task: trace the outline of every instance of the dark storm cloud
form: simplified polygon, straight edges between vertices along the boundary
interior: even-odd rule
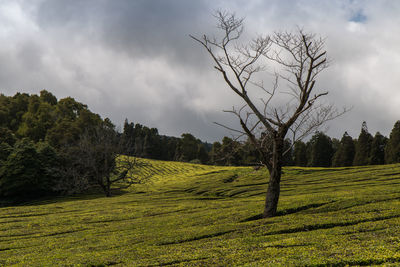
[[[210,27],[214,22],[209,19],[208,14],[213,10],[202,1],[173,0],[169,1],[161,0],[142,0],[134,1],[130,0],[104,1],[92,0],[78,1],[49,0],[41,4],[38,13],[39,22],[42,27],[51,30],[67,27],[81,34],[87,34],[109,48],[119,53],[123,53],[128,57],[139,58],[168,57],[172,64],[176,62],[193,64],[201,60],[199,53],[193,53],[193,42],[188,35]]]
[[[191,1],[185,0],[30,0],[0,1],[0,87],[5,94],[13,94],[18,91],[37,93],[45,87],[59,97],[72,96],[88,105],[93,111],[110,118],[118,125],[125,119],[158,128],[162,134],[179,135],[185,131],[205,140],[213,141],[231,133],[212,124],[213,120],[235,126],[236,119],[220,111],[240,104],[240,100],[228,89],[219,75],[212,67],[212,63],[204,50],[187,35],[215,32],[215,20],[211,14],[215,9],[224,9],[245,17],[245,37],[251,37],[258,33],[270,33],[276,30],[291,30],[299,26],[327,37],[326,46],[333,63],[318,81],[317,88],[329,90],[328,101],[334,102],[340,107],[344,105],[354,107],[351,112],[331,123],[329,133],[339,138],[346,129],[356,138],[362,121],[366,120],[372,133],[378,130],[387,135],[399,115],[400,94],[396,89],[400,79],[396,71],[400,63],[400,37],[393,33],[393,25],[400,24],[399,12],[400,2],[388,0],[383,2],[371,1],[271,0],[267,1],[223,0],[216,1],[208,0]]]

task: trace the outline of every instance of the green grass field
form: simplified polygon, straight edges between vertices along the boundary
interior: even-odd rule
[[[258,219],[263,208],[267,182],[266,170],[255,171],[251,168],[216,167],[172,162],[152,161],[152,166],[143,170],[143,174],[152,176],[150,183],[133,187],[110,198],[94,194],[30,203],[14,207],[0,208],[0,265],[33,266],[195,266],[366,266],[376,265],[400,266],[400,165],[393,165],[346,168],[306,168],[290,167],[284,169],[278,217],[267,219]]]

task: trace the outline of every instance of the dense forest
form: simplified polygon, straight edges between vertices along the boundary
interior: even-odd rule
[[[160,135],[156,128],[150,128],[126,120],[120,133],[108,118],[104,119],[89,110],[87,106],[69,97],[59,100],[48,91],[42,90],[39,95],[20,93],[10,96],[0,95],[0,198],[29,198],[46,195],[59,194],[69,194],[87,190],[94,186],[101,186],[108,195],[111,182],[126,178],[127,170],[118,170],[115,161],[117,156],[123,154],[143,158],[178,161],[206,164],[239,166],[244,165],[256,165],[260,162],[259,155],[250,142],[241,142],[225,136],[220,143],[215,141],[212,145],[201,141],[189,133],[182,134],[180,138]],[[285,143],[284,165],[322,167],[388,164],[400,162],[400,120],[394,126],[389,139],[378,132],[373,136],[368,132],[367,125],[364,121],[358,138],[354,139],[345,132],[340,140],[332,138],[321,132],[317,132],[306,142],[298,141],[293,145],[288,138]],[[128,164],[131,168],[135,165]]]

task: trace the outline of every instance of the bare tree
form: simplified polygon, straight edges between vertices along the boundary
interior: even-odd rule
[[[295,32],[276,32],[269,36],[259,36],[252,40],[246,45],[239,43],[243,30],[243,19],[232,14],[219,11],[215,15],[218,22],[217,27],[222,31],[222,37],[218,38],[205,35],[201,37],[189,36],[204,47],[213,60],[215,69],[220,72],[225,82],[244,102],[244,106],[227,111],[238,117],[242,130],[234,129],[221,125],[236,132],[241,136],[247,136],[256,148],[263,164],[268,168],[270,176],[263,217],[275,217],[279,198],[285,138],[288,134],[293,140],[293,144],[319,128],[322,124],[339,116],[344,113],[346,109],[340,112],[332,105],[321,102],[320,99],[329,92],[314,93],[318,75],[328,67],[327,53],[324,49],[325,40],[313,34],[307,33],[300,29]],[[270,87],[264,84],[266,77],[260,75],[267,72],[267,65],[278,69],[272,75],[273,79]],[[254,97],[258,92],[253,91],[249,94],[250,90],[259,90],[263,93],[260,103],[255,102]],[[280,90],[279,81],[285,82],[285,90]],[[281,96],[286,96],[283,100]]]
[[[115,130],[109,126],[103,125],[86,130],[80,137],[77,146],[73,148],[74,158],[67,173],[72,177],[73,184],[71,188],[79,186],[81,190],[94,185],[101,187],[107,197],[111,197],[111,185],[119,184],[119,188],[124,188],[147,181],[149,177],[137,174],[139,169],[149,164],[136,158],[123,155],[129,148],[129,144],[120,138]]]

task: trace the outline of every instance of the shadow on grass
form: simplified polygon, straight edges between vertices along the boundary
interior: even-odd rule
[[[294,244],[290,245],[275,245],[263,246],[263,248],[285,248],[300,247],[309,246],[312,244]]]
[[[89,264],[85,266],[92,267],[101,267],[112,266],[117,265],[122,263],[123,262],[118,262],[110,261],[110,262],[98,264]]]
[[[23,200],[15,198],[11,199],[0,198],[0,208],[3,208],[19,206],[37,206],[57,203],[61,203],[79,200],[91,200],[100,198],[104,198],[106,197],[104,193],[101,189],[96,188],[89,191],[85,193],[81,193],[72,195],[63,196],[57,195],[51,196],[47,196],[31,199],[25,199]],[[129,193],[129,190],[116,188],[112,190],[110,198],[120,196]]]
[[[380,265],[386,263],[399,263],[400,261],[400,257],[389,257],[391,258],[379,259],[371,259],[353,260],[336,262],[330,263],[307,265],[305,266],[312,267],[323,267],[327,266],[331,267],[358,266],[363,266]]]
[[[237,231],[235,230],[229,230],[227,231],[219,232],[215,233],[198,236],[186,239],[172,241],[168,242],[163,242],[157,244],[159,245],[164,245],[179,244],[187,242],[199,240],[209,238],[220,236]]]
[[[400,172],[397,172],[393,173],[387,173],[379,175],[380,176],[384,176],[382,177],[389,176],[395,176],[400,175]]]
[[[396,218],[400,218],[400,215],[392,215],[388,216],[384,216],[367,219],[345,222],[337,222],[322,224],[305,225],[301,227],[298,227],[290,229],[286,229],[265,233],[266,236],[270,235],[287,234],[302,232],[306,232],[311,231],[323,229],[332,229],[330,228],[349,226],[356,225],[361,223],[370,222],[374,222],[379,221]]]
[[[276,216],[283,216],[295,213],[313,208],[317,208],[325,205],[333,203],[334,202],[326,202],[324,203],[315,203],[298,207],[294,208],[285,209],[285,210],[278,211]],[[252,216],[245,219],[239,222],[245,222],[252,221],[256,220],[263,219],[263,214],[259,214]]]
[[[165,266],[174,265],[178,265],[182,263],[183,263],[187,262],[185,263],[196,261],[208,259],[207,257],[199,257],[201,258],[190,259],[176,260],[168,262],[162,263],[155,265],[148,265],[149,267],[152,266],[152,267],[155,266]]]

